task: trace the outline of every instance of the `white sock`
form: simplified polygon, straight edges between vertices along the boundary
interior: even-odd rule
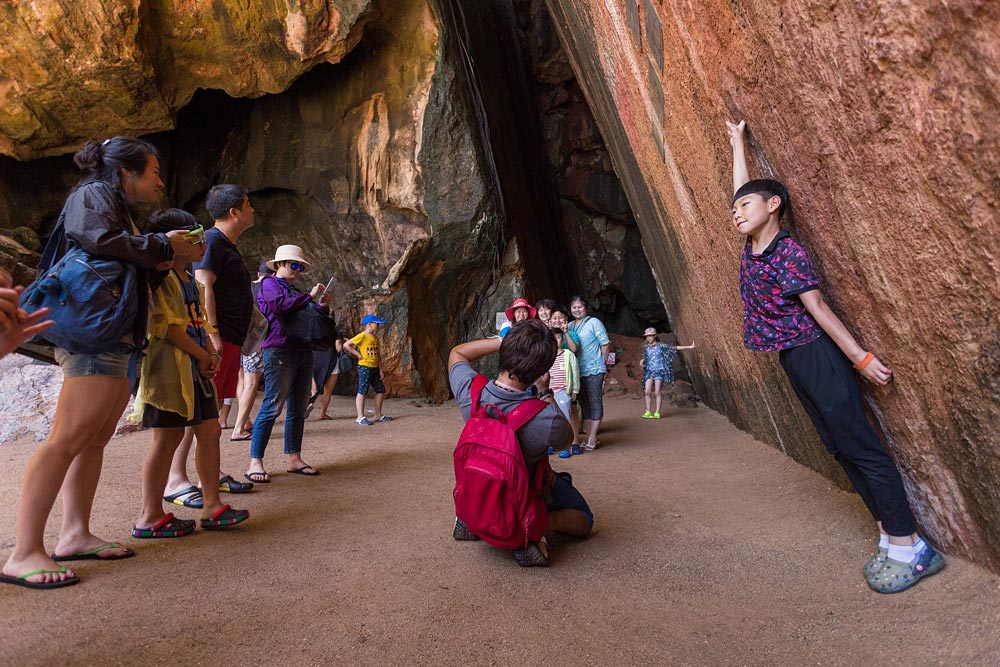
[[[888,549],[889,544],[888,537],[887,533],[880,533],[878,547],[884,549]]]
[[[913,545],[907,546],[891,544],[888,545],[888,558],[905,563],[911,563],[916,559],[918,554],[922,551],[925,545],[921,537]]]

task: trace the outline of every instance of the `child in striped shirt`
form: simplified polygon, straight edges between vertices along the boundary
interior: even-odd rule
[[[571,417],[572,410],[571,406],[576,403],[578,393],[580,385],[579,366],[575,354],[568,349],[563,349],[563,340],[565,335],[562,329],[554,327],[550,329],[555,337],[559,345],[559,351],[549,371],[549,389],[553,392],[553,396],[557,405],[563,414],[573,427],[574,435],[573,443],[570,447],[559,452],[560,458],[568,458],[574,454],[582,454],[582,450],[579,445],[578,422]]]

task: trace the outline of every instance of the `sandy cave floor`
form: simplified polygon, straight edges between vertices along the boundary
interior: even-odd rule
[[[0,585],[0,665],[282,665],[883,665],[1000,665],[1000,578],[954,557],[944,572],[897,596],[881,596],[868,590],[859,569],[875,547],[871,526],[861,501],[734,427],[709,409],[668,409],[662,421],[640,420],[641,401],[609,399],[603,449],[565,461],[552,458],[555,469],[570,471],[597,515],[597,531],[588,541],[555,541],[549,569],[520,569],[507,552],[452,540],[451,453],[462,423],[453,403],[437,406],[401,399],[386,402],[396,421],[363,429],[353,424],[351,399],[334,398],[331,421],[307,422],[303,458],[324,472],[318,479],[286,474],[278,427],[265,460],[274,480],[249,496],[224,496],[253,514],[243,528],[170,540],[134,540],[128,534],[138,508],[139,470],[149,435],[136,432],[111,441],[94,513],[94,532],[137,549],[136,558],[112,563],[82,562],[75,567],[85,580],[77,586],[44,593]],[[20,477],[34,444],[23,441],[0,447],[0,555],[10,553]],[[224,468],[242,479],[248,443],[230,443],[223,433]],[[57,507],[49,528],[58,527],[62,510]],[[179,516],[195,518],[195,511],[175,508]]]

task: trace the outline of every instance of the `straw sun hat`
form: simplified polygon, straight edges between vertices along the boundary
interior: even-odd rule
[[[308,271],[310,267],[310,263],[304,258],[304,252],[299,246],[293,245],[282,245],[277,248],[274,258],[266,263],[267,267],[276,271],[276,263],[284,261],[293,261],[301,263],[306,267],[304,272]]]

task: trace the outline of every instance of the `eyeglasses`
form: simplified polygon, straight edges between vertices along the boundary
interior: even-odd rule
[[[293,270],[298,272],[302,272],[306,270],[306,265],[298,262],[289,262],[289,268]]]

